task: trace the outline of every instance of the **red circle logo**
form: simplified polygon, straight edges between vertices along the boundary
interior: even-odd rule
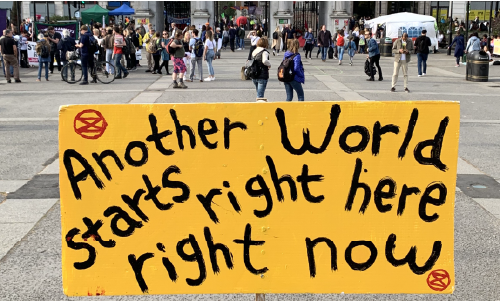
[[[444,290],[450,285],[451,281],[450,277],[447,271],[442,269],[432,271],[428,276],[427,281],[428,286],[433,290],[438,291],[442,291]]]
[[[74,128],[75,132],[81,136],[86,139],[97,139],[102,136],[108,125],[102,114],[98,111],[90,109],[84,110],[77,114],[74,120]]]

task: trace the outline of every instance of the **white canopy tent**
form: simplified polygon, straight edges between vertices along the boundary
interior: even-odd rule
[[[406,32],[410,38],[417,38],[423,29],[427,29],[427,35],[431,40],[433,46],[437,46],[438,42],[436,35],[436,28],[435,30],[436,19],[431,16],[422,15],[404,12],[382,16],[377,18],[365,21],[365,24],[372,29],[372,33],[376,33],[377,25],[381,24],[385,24],[386,37],[389,37],[393,39],[398,38],[404,33]]]

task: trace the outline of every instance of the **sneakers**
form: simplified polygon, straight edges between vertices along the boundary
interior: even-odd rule
[[[339,61],[338,65],[341,65],[342,63],[343,62]]]
[[[460,67],[460,65],[458,64],[454,67]]]
[[[407,93],[410,93],[410,90],[407,88],[406,87],[404,91]]]
[[[129,74],[129,72],[125,73],[124,72],[123,78],[126,78]]]
[[[184,89],[189,88],[183,83],[185,82],[181,82],[178,84],[178,88]]]
[[[336,56],[334,56],[334,59],[338,59],[338,57]]]
[[[179,86],[177,82],[173,82],[172,88],[173,88],[176,89],[174,88],[179,88]]]
[[[235,50],[240,51],[243,49],[239,48]]]
[[[423,73],[422,76],[426,76],[426,73]]]
[[[349,63],[351,67],[353,64],[352,62]]]
[[[215,81],[215,77],[213,77],[212,76],[211,81]]]
[[[422,75],[418,75],[418,77],[422,77]]]
[[[393,92],[397,91],[396,90],[395,87],[392,87],[390,91]]]
[[[373,78],[369,78],[369,79],[366,80],[368,81],[374,81],[374,79]]]
[[[209,77],[208,77],[203,80],[205,81],[209,81],[213,80]]]

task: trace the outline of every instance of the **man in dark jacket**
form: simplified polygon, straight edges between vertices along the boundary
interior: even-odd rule
[[[322,25],[321,30],[318,35],[318,46],[320,47],[322,56],[322,61],[325,62],[326,60],[328,49],[330,45],[331,39],[332,37],[330,31],[326,30],[326,25]]]
[[[418,62],[418,75],[419,77],[427,75],[426,74],[426,70],[427,64],[426,64],[428,57],[429,52],[429,48],[432,44],[430,38],[426,36],[427,31],[425,29],[421,31],[421,36],[418,37],[415,42],[414,46],[416,50]],[[423,71],[422,68],[422,64],[423,66]]]

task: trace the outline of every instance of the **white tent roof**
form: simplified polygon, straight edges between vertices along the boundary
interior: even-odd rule
[[[435,22],[436,20],[434,17],[430,16],[423,15],[405,12],[401,13],[399,13],[388,15],[383,16],[373,19],[365,21],[365,23],[372,24],[394,23],[411,22],[419,22],[423,23],[426,22]]]

